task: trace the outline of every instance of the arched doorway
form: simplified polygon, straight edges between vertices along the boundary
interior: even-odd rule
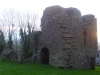
[[[42,47],[41,54],[41,59],[40,59],[42,64],[49,64],[49,52],[48,48],[44,47],[43,49]]]

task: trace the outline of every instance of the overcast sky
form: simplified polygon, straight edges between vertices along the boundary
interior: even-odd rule
[[[49,6],[55,5],[59,5],[66,8],[71,7],[75,7],[79,9],[81,11],[82,15],[89,14],[94,14],[96,17],[98,21],[97,23],[98,25],[98,30],[99,36],[98,34],[98,39],[100,42],[100,0],[0,0],[0,12],[4,11],[6,8],[6,10],[9,9],[14,9],[20,11],[28,11],[38,13],[41,18],[44,9]]]

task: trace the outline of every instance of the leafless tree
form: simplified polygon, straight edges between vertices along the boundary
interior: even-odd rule
[[[15,46],[17,50],[17,42],[19,38],[19,29],[22,28],[24,29],[22,30],[28,30],[27,26],[28,28],[28,25],[30,25],[31,31],[35,29],[37,24],[37,20],[38,14],[30,13],[31,12],[26,12],[22,13],[14,10],[15,9],[11,9],[7,10],[4,10],[0,18],[1,22],[0,25],[1,23],[0,27],[1,29],[5,34],[5,38],[8,39],[8,36],[11,35],[12,35],[13,41],[15,42]]]
[[[37,23],[38,18],[38,14],[27,12],[23,12],[25,13],[19,13],[18,17],[17,17],[18,19],[18,23],[19,27],[25,29],[23,30],[27,30],[28,25],[30,25],[32,31],[33,30],[37,28],[38,21]]]

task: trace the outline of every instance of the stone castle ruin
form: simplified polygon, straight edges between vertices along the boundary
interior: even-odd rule
[[[25,60],[23,51],[19,50],[13,50],[7,49],[2,52],[1,57],[2,61],[4,59],[10,60],[21,63],[24,61],[29,61],[33,62],[37,61],[44,64],[49,64],[55,67],[57,67],[67,69],[95,69],[95,57],[97,50],[97,21],[94,15],[90,15],[92,14],[82,16],[80,11],[78,9],[74,8],[64,8],[60,6],[50,6],[52,7],[48,7],[44,10],[43,15],[41,19],[41,30],[43,31],[36,31],[35,34],[35,46],[36,52],[34,52],[38,54],[35,54],[31,57]]]
[[[94,69],[95,59],[95,55],[97,51],[97,21],[94,15],[90,15],[92,14],[82,16],[80,11],[78,9],[74,8],[64,8],[60,6],[50,6],[52,7],[48,7],[44,10],[43,15],[41,19],[41,32],[38,32],[37,45],[37,52],[39,52],[39,54],[37,58],[38,62],[40,62],[44,64],[49,64],[56,67],[70,69]]]

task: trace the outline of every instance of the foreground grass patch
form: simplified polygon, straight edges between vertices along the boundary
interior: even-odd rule
[[[30,64],[31,63],[26,63],[20,64],[12,62],[6,61],[0,61],[0,75],[100,75],[100,67],[96,66],[96,70],[64,70],[52,67],[53,66],[48,65],[44,65],[36,63]]]

